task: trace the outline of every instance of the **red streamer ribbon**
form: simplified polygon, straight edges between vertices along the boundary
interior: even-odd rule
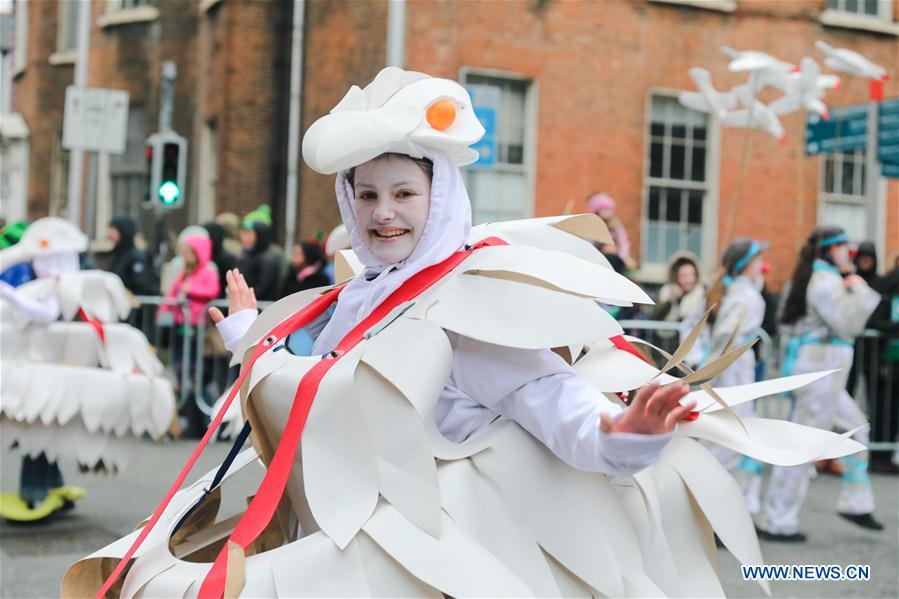
[[[78,315],[81,319],[89,324],[93,328],[101,343],[105,345],[105,331],[102,322],[98,319],[92,318],[85,312],[83,308],[79,307],[78,311]]]

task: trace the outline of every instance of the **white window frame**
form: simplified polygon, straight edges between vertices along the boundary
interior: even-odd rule
[[[145,3],[135,6],[125,4],[125,0],[106,0],[106,8],[104,14],[99,17],[97,24],[100,28],[106,28],[117,25],[155,21],[159,16],[159,9],[153,5],[154,0],[145,0]],[[132,3],[135,0],[127,0]]]
[[[57,31],[56,50],[55,54],[60,55],[64,55],[75,54],[77,50],[78,25],[81,0],[66,2],[59,2],[57,16]],[[67,33],[69,26],[65,19],[70,20],[74,22],[74,30],[72,34],[72,39],[67,39]]]
[[[824,4],[825,9],[820,16],[820,21],[823,25],[828,26],[852,29],[857,29],[899,36],[899,23],[893,20],[893,0],[878,0],[878,15],[871,15],[861,11],[848,11],[845,7],[846,0],[834,0],[839,3],[836,8],[831,8]],[[861,4],[865,0],[858,0]]]
[[[217,195],[219,176],[219,154],[220,144],[218,124],[218,119],[209,119],[202,125],[199,162],[199,183],[197,209],[197,220],[201,222],[212,219],[216,213]]]
[[[715,272],[717,263],[719,174],[720,152],[720,127],[718,121],[712,115],[708,116],[706,132],[705,179],[702,184],[688,179],[679,180],[650,177],[652,107],[653,97],[666,97],[677,101],[677,95],[682,91],[668,88],[650,88],[645,98],[643,135],[644,147],[641,199],[640,226],[640,267],[637,274],[638,280],[649,283],[663,283],[667,277],[667,263],[649,262],[647,258],[647,248],[649,224],[649,192],[651,186],[672,187],[704,191],[703,214],[700,257],[702,270],[707,273]]]
[[[731,13],[735,11],[737,6],[737,0],[649,0],[652,2],[662,4],[671,4],[716,11],[720,12]]]
[[[469,75],[511,80],[526,83],[524,115],[525,121],[525,129],[522,165],[497,164],[494,168],[495,172],[516,173],[523,173],[525,178],[525,186],[527,197],[523,198],[523,218],[532,217],[535,213],[535,201],[537,142],[537,105],[539,94],[538,83],[537,79],[518,72],[487,68],[461,66],[459,73],[459,81],[465,87]]]
[[[28,7],[27,0],[15,0],[14,4],[15,26],[15,38],[13,52],[14,56],[13,71],[13,75],[16,76],[25,71],[27,66],[28,48]]]
[[[884,20],[888,21],[892,21],[893,11],[892,4],[892,0],[877,0],[877,15],[871,15],[864,10],[865,4],[865,0],[856,0],[857,10],[853,11],[848,9],[849,0],[825,0],[825,10],[835,12]],[[832,7],[829,6],[832,1],[838,6]]]
[[[828,204],[837,204],[848,205],[863,208],[865,213],[865,231],[862,239],[851,239],[853,243],[864,241],[877,241],[868,238],[878,214],[872,210],[865,188],[867,173],[866,156],[864,148],[852,151],[836,151],[822,154],[819,162],[818,225],[841,225],[823,218]],[[842,189],[843,164],[847,156],[851,156],[851,160],[854,164],[853,175],[852,193],[845,193]],[[834,177],[834,190],[826,191],[826,164],[829,159],[833,161]]]

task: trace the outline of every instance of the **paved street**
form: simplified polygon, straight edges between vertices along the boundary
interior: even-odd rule
[[[0,523],[0,595],[4,598],[51,597],[58,595],[59,581],[69,564],[129,531],[142,517],[151,512],[191,451],[193,442],[178,442],[164,445],[146,444],[130,469],[121,477],[89,475],[66,472],[67,482],[85,487],[90,493],[72,510],[43,524],[28,526]],[[768,564],[871,564],[871,580],[867,582],[772,582],[774,597],[899,597],[897,574],[897,478],[874,475],[873,482],[878,503],[878,514],[888,527],[882,534],[863,531],[837,517],[834,508],[839,486],[836,477],[820,477],[814,481],[802,517],[811,541],[802,545],[783,545],[763,543],[763,554]],[[756,597],[764,595],[757,584],[742,581],[737,562],[722,550],[720,568],[728,595],[734,597]],[[252,492],[262,470],[250,467],[234,480],[236,492],[225,496],[222,510],[228,514],[236,511],[244,497]],[[4,451],[2,457],[2,488],[6,491],[16,488],[19,460],[18,453]],[[196,466],[195,472],[201,473],[212,468],[227,453],[228,445],[220,444],[209,449]]]

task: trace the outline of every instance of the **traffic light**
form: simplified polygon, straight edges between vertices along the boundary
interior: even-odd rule
[[[184,203],[185,189],[185,178],[187,151],[187,140],[174,132],[163,132],[151,135],[146,141],[146,153],[148,177],[147,194],[147,201],[162,209],[172,209],[181,207]]]

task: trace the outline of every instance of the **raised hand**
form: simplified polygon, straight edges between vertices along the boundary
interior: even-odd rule
[[[689,387],[682,383],[674,383],[664,387],[657,383],[653,383],[640,389],[632,403],[628,406],[621,417],[616,421],[607,413],[600,414],[600,428],[604,433],[617,432],[648,434],[662,434],[672,431],[678,422],[689,418],[689,414],[696,405],[696,401],[690,401],[681,405],[680,400],[688,393]]]
[[[255,297],[254,289],[248,286],[242,274],[236,268],[226,272],[226,279],[229,303],[228,308],[228,314],[230,315],[244,309],[256,309],[257,305],[257,301]],[[210,307],[208,311],[210,317],[216,325],[226,317],[217,307]]]

